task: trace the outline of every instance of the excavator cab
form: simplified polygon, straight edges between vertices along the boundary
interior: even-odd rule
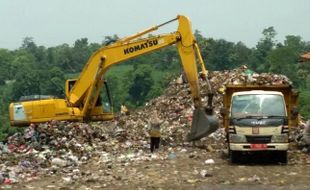
[[[110,93],[110,89],[108,83],[104,78],[101,82],[103,83],[102,93],[98,95],[98,97],[95,104],[91,111],[94,113],[91,115],[97,115],[97,116],[90,119],[91,120],[100,120],[103,118],[109,118],[113,117],[113,108],[112,97]],[[75,84],[77,80],[78,79],[68,79],[66,82],[65,87],[66,97],[68,97],[70,92]]]

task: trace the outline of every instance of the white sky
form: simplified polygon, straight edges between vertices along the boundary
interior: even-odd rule
[[[281,43],[286,35],[299,35],[306,41],[310,41],[310,0],[0,0],[0,48],[15,49],[21,46],[23,38],[28,37],[33,37],[34,41],[37,45],[43,45],[47,47],[59,45],[65,43],[73,45],[74,41],[80,38],[86,37],[91,42],[101,42],[105,36],[116,34],[121,37],[124,37],[169,20],[174,18],[179,14],[187,15],[190,19],[194,30],[199,29],[204,37],[211,37],[217,39],[222,38],[229,41],[236,42],[241,41],[250,47],[254,47],[259,39],[262,37],[262,30],[273,25],[278,34],[277,38]],[[176,28],[175,24],[159,32],[173,32]]]

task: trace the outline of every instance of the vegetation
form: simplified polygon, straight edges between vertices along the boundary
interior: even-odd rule
[[[0,49],[0,139],[14,129],[9,127],[8,118],[8,108],[9,102],[18,100],[22,96],[35,94],[52,95],[60,97],[64,97],[64,84],[66,79],[77,76],[87,61],[91,54],[99,48],[118,39],[117,35],[105,37],[102,43],[89,43],[87,38],[78,39],[72,46],[65,44],[54,47],[50,47],[38,46],[31,37],[26,37],[23,41],[21,47],[15,50]],[[208,70],[221,70],[232,69],[244,64],[248,65],[251,69],[257,72],[269,72],[287,75],[294,82],[294,86],[300,90],[300,110],[303,116],[310,119],[310,63],[298,63],[299,56],[303,53],[310,50],[310,42],[304,42],[300,36],[287,35],[283,43],[275,42],[276,32],[272,26],[263,30],[262,37],[254,48],[249,48],[241,42],[235,43],[220,39],[205,38],[199,31],[194,32],[202,52],[202,54]],[[119,110],[120,104],[125,102],[131,109],[141,106],[147,101],[161,94],[170,80],[174,78],[181,73],[182,69],[177,51],[173,46],[150,54],[141,56],[127,61],[111,68],[107,73],[105,77],[109,81],[114,103],[115,110]]]

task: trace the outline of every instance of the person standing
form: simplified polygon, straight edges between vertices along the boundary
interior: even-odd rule
[[[157,113],[155,112],[153,116],[149,122],[149,127],[150,145],[150,150],[152,154],[155,150],[155,149],[159,149],[160,141],[161,136],[160,127],[163,122],[158,117]]]
[[[129,111],[127,107],[126,108],[125,104],[122,104],[121,107],[121,115],[129,115]]]

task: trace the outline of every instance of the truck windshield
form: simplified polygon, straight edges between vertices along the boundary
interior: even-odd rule
[[[285,107],[283,96],[279,95],[269,94],[247,94],[245,95],[238,95],[233,97],[232,102],[231,113],[231,117],[235,118],[239,118],[251,116],[261,116],[265,117],[276,116],[282,116],[280,117],[286,116]]]

